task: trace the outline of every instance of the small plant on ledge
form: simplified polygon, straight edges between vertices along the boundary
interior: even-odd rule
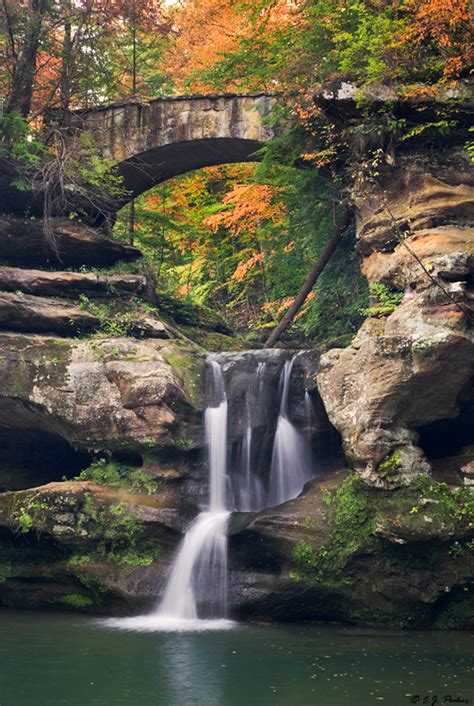
[[[380,282],[371,283],[369,287],[371,298],[371,305],[361,312],[367,316],[376,317],[383,317],[387,316],[393,312],[401,302],[403,298],[403,292],[398,292],[392,288]]]

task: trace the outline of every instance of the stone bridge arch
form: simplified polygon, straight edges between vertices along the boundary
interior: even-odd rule
[[[273,130],[265,123],[265,119],[277,100],[271,95],[261,93],[161,98],[146,104],[124,104],[108,106],[74,113],[72,121],[72,142],[79,140],[81,134],[88,133],[101,156],[116,163],[124,181],[124,185],[130,196],[123,201],[122,205],[150,188],[175,176],[203,167],[257,160],[255,154],[273,135]]]

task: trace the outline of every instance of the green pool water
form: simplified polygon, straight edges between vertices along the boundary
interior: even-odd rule
[[[0,611],[0,706],[338,706],[342,705],[363,706],[382,703],[392,706],[414,703],[474,703],[474,637],[472,633],[448,632],[396,633],[335,626],[238,626],[225,630],[194,632],[145,632],[116,629],[90,618],[68,615]]]

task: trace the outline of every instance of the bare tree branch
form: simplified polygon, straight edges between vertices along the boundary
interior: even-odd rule
[[[318,278],[323,271],[333,254],[342,240],[351,221],[351,215],[350,210],[346,209],[334,233],[327,244],[288,310],[271,334],[264,346],[265,349],[272,347],[279,339],[283,333],[288,327],[314,287]]]

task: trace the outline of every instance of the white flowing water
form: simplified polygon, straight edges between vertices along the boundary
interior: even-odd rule
[[[314,424],[315,418],[315,413],[313,404],[309,393],[306,389],[304,397],[304,403],[306,419],[306,426],[305,431],[307,435],[310,435]]]
[[[241,471],[237,492],[234,492],[235,498],[235,509],[239,511],[258,511],[264,508],[266,504],[265,492],[261,479],[252,466],[252,446],[253,442],[252,413],[250,402],[247,393],[245,406],[246,410],[246,427],[242,442],[242,448]],[[259,362],[256,371],[256,383],[255,387],[257,394],[257,399],[259,399],[263,389],[265,369],[265,362]]]
[[[202,588],[207,589],[206,601],[209,606],[209,619],[221,618],[225,615],[227,606],[227,543],[225,533],[229,512],[202,512],[188,529],[175,561],[163,598],[158,610],[158,615],[186,620],[197,620],[196,592]]]
[[[208,451],[209,481],[210,496],[209,513],[218,513],[224,510],[226,505],[226,500],[225,496],[227,475],[227,424],[228,406],[225,391],[222,369],[216,361],[210,361],[213,378],[213,392],[217,405],[208,407],[205,412],[205,425],[206,443]]]
[[[267,503],[268,506],[274,506],[296,497],[303,489],[306,482],[312,478],[312,471],[309,461],[308,445],[306,440],[289,419],[289,396],[291,375],[295,357],[285,362],[280,379],[281,394],[280,407],[273,447]]]
[[[110,625],[133,630],[197,630],[220,629],[233,625],[225,619],[227,611],[227,543],[226,528],[230,512],[226,510],[227,426],[227,404],[222,370],[216,361],[210,361],[213,380],[212,388],[213,400],[205,412],[205,428],[209,473],[209,509],[199,514],[189,527],[176,555],[162,600],[155,611],[151,615],[107,621]]]
[[[166,620],[189,621],[198,620],[198,597],[205,605],[206,619],[219,620],[225,617],[227,610],[227,542],[226,529],[229,513],[225,508],[227,453],[227,402],[222,371],[216,360],[210,362],[213,378],[213,394],[217,404],[206,409],[205,414],[205,426],[208,454],[210,503],[209,510],[200,514],[188,529],[176,556],[163,598],[157,610],[157,615]]]

